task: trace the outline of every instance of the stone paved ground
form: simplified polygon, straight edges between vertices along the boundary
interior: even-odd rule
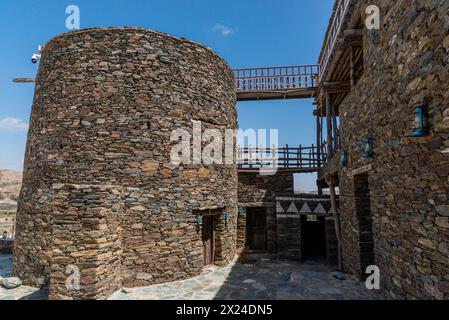
[[[47,292],[38,289],[25,286],[20,287],[12,290],[7,290],[0,287],[0,300],[43,300],[47,299]],[[12,270],[12,255],[0,255],[0,276],[7,277],[11,276]]]
[[[325,299],[330,300],[381,299],[380,295],[368,290],[354,277],[349,277],[343,281],[335,279],[331,276],[331,269],[319,262],[290,262],[284,261],[278,262],[270,260],[265,255],[257,255],[257,262],[247,264],[236,261],[229,266],[224,268],[213,267],[206,269],[202,275],[188,280],[140,288],[127,289],[114,293],[109,299],[114,300],[209,300],[214,299],[218,300],[233,299],[242,300],[285,299],[298,300]],[[11,290],[0,289],[0,300],[16,300],[20,299],[37,300],[46,299],[46,292],[38,289],[23,286],[17,289]],[[9,276],[11,273],[12,257],[0,255],[0,276]]]
[[[331,277],[332,269],[319,262],[307,262],[303,263],[283,261],[279,262],[270,260],[265,255],[257,255],[257,263],[245,264],[237,261],[225,268],[212,267],[206,270],[203,275],[188,280],[142,288],[126,289],[112,295],[109,299],[152,300],[209,300],[213,299],[220,300],[234,299],[241,300],[259,300],[268,299],[291,300],[310,300],[315,299],[338,300],[362,300],[381,299],[381,295],[368,290],[354,277],[349,277],[343,281]]]

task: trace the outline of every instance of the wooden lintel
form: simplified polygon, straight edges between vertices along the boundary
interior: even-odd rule
[[[367,165],[356,169],[351,172],[352,176],[354,176],[371,171],[373,169],[373,165],[371,164],[369,164]]]

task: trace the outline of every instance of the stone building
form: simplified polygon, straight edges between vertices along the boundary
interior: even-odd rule
[[[135,28],[112,28],[107,29],[92,29],[63,34],[52,39],[46,44],[36,81],[36,88],[27,143],[24,176],[17,216],[17,234],[15,243],[14,272],[28,285],[49,286],[50,299],[75,298],[103,299],[123,286],[132,287],[184,279],[199,274],[205,264],[227,265],[235,256],[237,209],[237,165],[173,165],[171,159],[173,129],[183,129],[192,134],[192,121],[201,121],[203,129],[212,128],[223,132],[237,127],[236,102],[232,69],[209,48],[187,40],[152,31]],[[81,274],[81,289],[70,291],[66,284],[67,274]]]
[[[449,299],[449,104],[449,34],[449,2],[441,0],[400,1],[363,1],[337,0],[320,59],[321,71],[316,114],[323,130],[325,118],[327,130],[319,133],[319,144],[327,139],[328,161],[320,173],[319,185],[324,188],[339,186],[342,253],[344,269],[365,278],[367,265],[377,265],[380,269],[381,285],[387,296],[396,299]],[[380,29],[369,30],[365,25],[366,9],[375,4],[380,10]],[[428,130],[422,125],[421,119],[427,120]]]

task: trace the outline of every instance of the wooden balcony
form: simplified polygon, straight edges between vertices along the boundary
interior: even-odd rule
[[[297,147],[291,147],[287,146],[283,148],[252,148],[251,146],[246,148],[239,148],[237,152],[238,165],[240,173],[268,171],[276,169],[276,172],[307,173],[317,172],[321,166],[326,160],[324,156],[324,150],[320,150],[315,146],[305,147],[301,146]]]
[[[234,69],[237,96],[237,100],[241,101],[250,100],[290,99],[301,98],[313,98],[318,84],[318,78],[320,69],[318,65],[304,65],[302,66],[273,67],[238,69]]]

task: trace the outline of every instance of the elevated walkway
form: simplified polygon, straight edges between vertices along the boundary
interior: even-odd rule
[[[284,99],[313,98],[317,89],[320,69],[318,65],[305,65],[301,66],[270,67],[258,68],[234,69],[236,85],[237,101],[263,100]]]

